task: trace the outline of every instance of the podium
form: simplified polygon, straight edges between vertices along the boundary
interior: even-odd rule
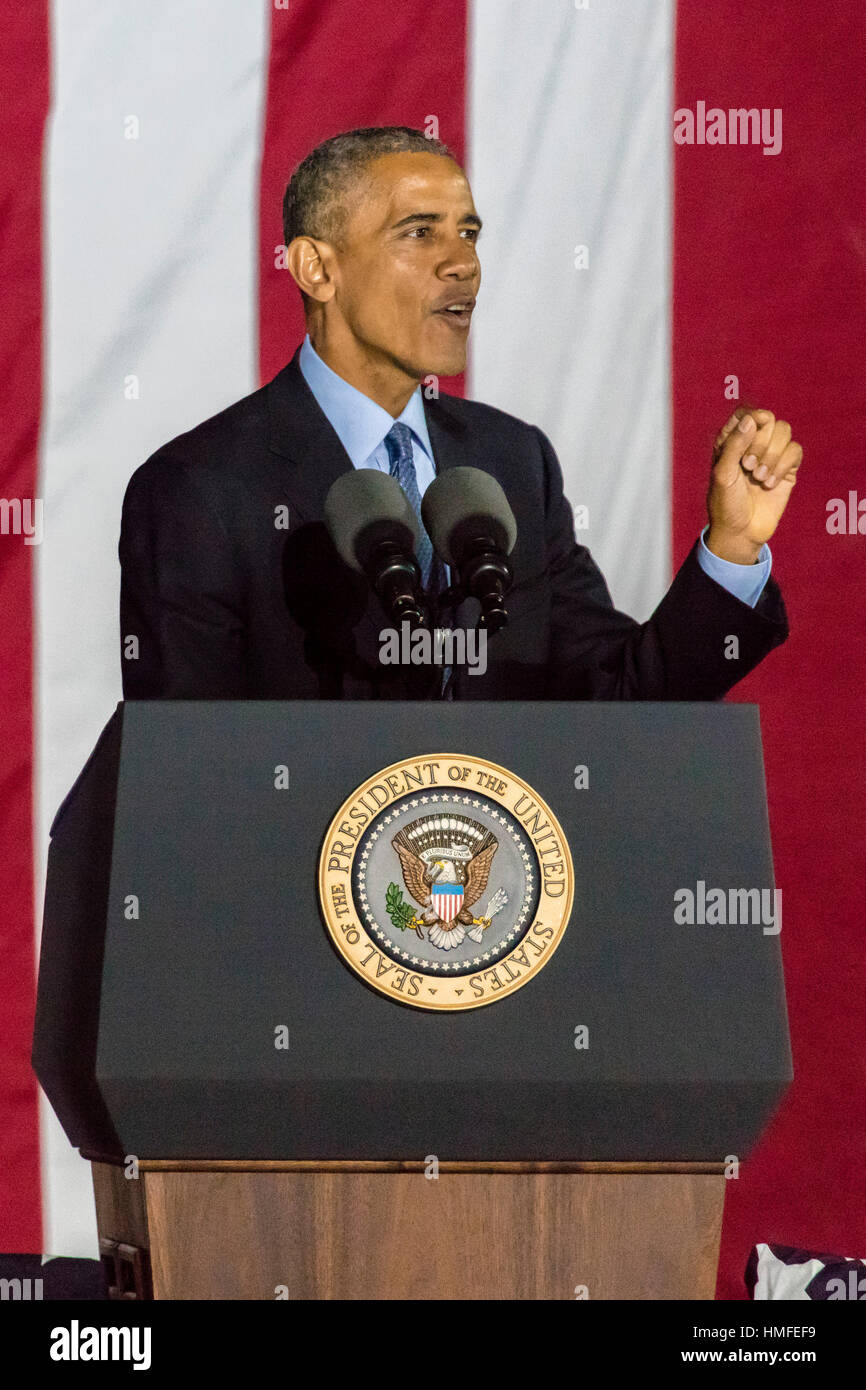
[[[115,1297],[364,1299],[713,1298],[724,1189],[758,1138],[792,1077],[758,714],[749,704],[178,702],[120,704],[55,820],[50,845],[32,1065],[70,1140],[92,1164],[100,1242]]]

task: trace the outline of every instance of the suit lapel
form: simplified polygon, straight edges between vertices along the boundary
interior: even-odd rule
[[[328,490],[337,477],[351,469],[353,465],[340,440],[303,377],[299,364],[300,346],[290,361],[268,385],[269,443],[271,450],[292,461],[295,466],[289,478],[295,504],[304,520],[320,520]],[[437,472],[468,462],[466,424],[451,411],[447,398],[422,401]]]
[[[303,377],[299,364],[300,346],[290,361],[268,385],[269,449],[290,461],[293,466],[287,473],[287,483],[297,516],[305,522],[322,521],[325,498],[332,484],[340,475],[351,470],[353,465],[339,438]]]
[[[448,400],[440,398],[432,400],[424,400],[425,416],[436,468],[437,474],[451,467],[465,465],[469,462],[467,455],[467,432],[465,423],[451,411]]]
[[[293,515],[292,528],[298,524],[318,524],[323,530],[323,543],[329,544],[323,525],[324,501],[335,479],[353,468],[353,464],[339,438],[303,377],[299,364],[300,346],[290,361],[268,385],[269,448],[287,461],[286,485]],[[447,398],[424,401],[425,416],[437,473],[469,462],[466,425],[451,410]],[[366,609],[355,631],[358,654],[370,665],[378,666],[381,630],[389,626],[389,621],[376,595],[370,590]]]

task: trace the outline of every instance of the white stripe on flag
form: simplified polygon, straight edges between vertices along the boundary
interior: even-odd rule
[[[670,272],[672,0],[608,0],[583,11],[570,0],[550,0],[542,8],[514,0],[473,0],[469,62],[468,174],[484,230],[481,240],[482,288],[472,330],[467,394],[537,425],[549,436],[561,461],[568,500],[589,509],[589,529],[577,533],[606,574],[616,605],[643,621],[670,584]],[[575,269],[575,247],[588,246],[589,269]]]
[[[121,694],[118,631],[119,571],[117,549],[122,494],[130,474],[158,445],[257,387],[258,177],[268,38],[268,5],[228,0],[111,0],[79,0],[73,5],[53,0],[53,104],[45,181],[46,389],[40,477],[45,539],[37,557],[37,725],[38,729],[37,902],[41,904],[48,826]],[[96,1256],[96,1237],[89,1167],[69,1145],[43,1096],[41,1107],[45,1254]]]

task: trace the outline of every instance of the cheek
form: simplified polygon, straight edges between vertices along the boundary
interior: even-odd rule
[[[430,321],[423,308],[429,293],[430,273],[422,271],[417,263],[419,258],[408,256],[404,259],[396,258],[385,262],[380,258],[371,258],[369,262],[353,266],[350,316],[359,327],[371,332],[386,329],[390,339],[410,333],[415,334],[420,327],[429,326]]]
[[[423,295],[416,276],[393,271],[387,276],[379,276],[375,284],[368,287],[371,303],[371,312],[377,322],[388,325],[389,331],[402,335],[416,331],[419,323],[426,316],[422,314]]]
[[[400,304],[403,309],[418,309],[424,298],[423,288],[427,283],[427,277],[421,274],[417,265],[408,265],[399,263],[392,268],[388,288],[392,302]]]

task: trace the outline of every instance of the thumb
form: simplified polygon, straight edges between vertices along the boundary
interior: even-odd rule
[[[713,470],[713,480],[725,488],[734,484],[741,473],[740,462],[754,439],[757,427],[754,417],[750,414],[744,414],[735,428],[730,432],[725,441]]]

